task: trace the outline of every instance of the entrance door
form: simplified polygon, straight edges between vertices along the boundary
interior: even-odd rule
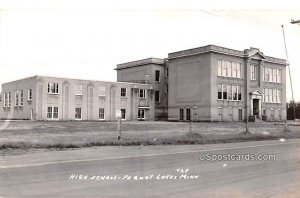
[[[259,117],[259,99],[253,99],[253,115],[255,115],[258,119]]]

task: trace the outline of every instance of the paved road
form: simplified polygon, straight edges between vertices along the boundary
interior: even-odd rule
[[[244,198],[261,197],[275,198],[294,197],[300,197],[300,142],[296,140],[284,141],[286,142],[272,141],[211,145],[204,145],[194,146],[192,150],[185,146],[184,149],[170,151],[167,146],[158,151],[144,152],[145,148],[151,150],[151,147],[145,147],[132,155],[115,155],[111,158],[87,159],[70,161],[63,161],[56,163],[27,164],[23,166],[22,163],[0,168],[0,197],[223,197],[240,197]],[[276,154],[276,160],[264,161],[249,161],[245,160],[237,161],[219,161],[199,160],[205,154],[213,155],[228,154],[238,159],[238,154],[252,154],[257,157],[261,154]],[[138,178],[144,180],[135,180],[134,175]],[[109,176],[104,178],[100,176]]]

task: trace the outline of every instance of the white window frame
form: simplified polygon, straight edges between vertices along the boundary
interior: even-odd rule
[[[32,89],[28,89],[27,93],[28,91],[28,98],[27,96],[28,101],[32,101]]]
[[[59,108],[56,106],[48,106],[47,109],[47,120],[58,120],[59,118]],[[54,109],[57,108],[57,118],[54,118],[54,113],[55,115]],[[48,112],[49,108],[51,108],[51,112],[50,112],[51,114],[51,118],[48,117],[49,111]]]
[[[145,110],[146,109],[138,109],[138,119],[141,120],[145,120],[146,119]],[[143,114],[140,113],[143,112]]]
[[[218,76],[222,76],[222,60],[218,60]]]
[[[4,92],[4,102],[3,107],[7,107],[8,101],[7,94],[8,93]]]
[[[52,82],[48,82],[48,85],[47,90],[48,94],[59,94],[59,84],[57,83]]]
[[[6,93],[8,94],[8,100],[7,107],[11,107],[11,92]]]
[[[179,119],[180,121],[184,121],[184,110],[185,109],[181,108],[179,110]],[[181,120],[181,118],[182,118],[182,119]]]
[[[250,65],[250,72],[251,76],[250,74],[250,80],[257,80],[256,76],[257,78],[257,66],[255,65]]]
[[[80,107],[75,107],[75,120],[82,120],[82,108]],[[78,116],[79,114],[79,118]],[[77,111],[78,110],[80,111]]]
[[[146,98],[146,89],[139,89],[139,98]],[[141,91],[143,91],[141,92]],[[142,94],[141,94],[142,93]]]
[[[105,109],[103,108],[99,108],[99,120],[105,120]],[[100,110],[103,110],[103,112],[100,112]],[[103,114],[103,118],[101,117]],[[101,116],[100,117],[100,115],[101,115]]]
[[[24,103],[24,94],[23,90],[20,90],[20,97],[19,106],[21,106],[22,107]]]
[[[16,91],[15,94],[15,104],[14,102],[15,106],[19,106],[19,91]]]

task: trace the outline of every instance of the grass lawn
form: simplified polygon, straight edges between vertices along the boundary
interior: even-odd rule
[[[43,148],[49,149],[58,148],[76,148],[96,146],[115,145],[141,145],[176,144],[192,144],[221,143],[241,141],[261,140],[283,138],[300,138],[300,126],[289,126],[289,133],[283,133],[284,125],[279,125],[271,122],[255,123],[249,123],[249,129],[252,134],[242,134],[245,130],[245,123],[241,122],[223,123],[210,123],[206,122],[192,123],[192,133],[189,133],[190,123],[182,122],[152,122],[148,121],[132,122],[122,122],[122,140],[117,140],[117,122],[83,122],[70,121],[66,122],[12,121],[0,121],[0,150],[13,149],[20,149]]]

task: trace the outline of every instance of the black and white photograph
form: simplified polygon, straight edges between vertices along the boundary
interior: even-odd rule
[[[0,198],[108,198],[122,197],[135,198],[170,197],[186,198],[300,198],[300,77],[300,2],[291,0],[281,1],[258,1],[214,0],[208,1],[152,0],[115,0],[109,1],[81,0],[4,0],[0,2]]]

